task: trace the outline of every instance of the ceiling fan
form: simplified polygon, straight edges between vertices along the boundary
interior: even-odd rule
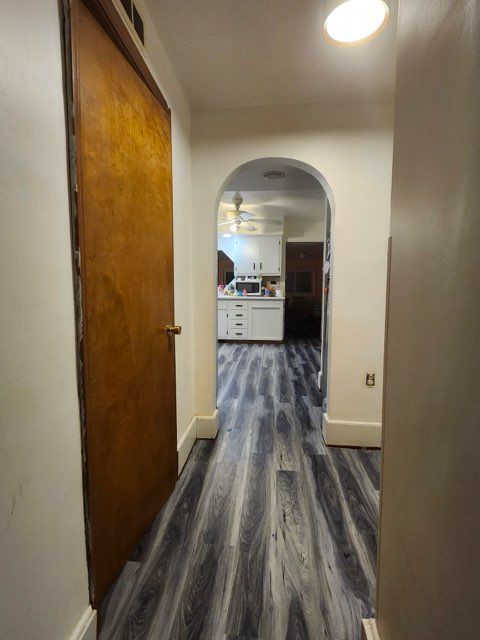
[[[276,224],[281,224],[280,220],[254,218],[254,216],[246,211],[239,209],[243,202],[241,195],[237,192],[233,198],[233,203],[236,209],[227,213],[226,216],[234,216],[229,219],[218,223],[219,227],[226,225],[231,225],[233,231],[237,232],[241,226],[251,231],[255,231],[258,229],[250,222],[266,222]]]

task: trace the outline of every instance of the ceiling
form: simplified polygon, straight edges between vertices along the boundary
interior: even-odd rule
[[[327,44],[322,35],[324,12],[322,0],[145,0],[169,57],[191,104],[194,109],[221,107],[312,102],[328,100],[364,99],[392,94],[394,89],[395,47],[397,0],[389,0],[391,15],[387,29],[376,38],[363,46],[349,48],[337,47]]]
[[[218,216],[221,221],[235,216],[231,213],[234,209],[233,198],[237,191],[244,199],[241,208],[259,218],[280,219],[293,216],[304,219],[310,218],[317,220],[324,215],[325,208],[326,194],[323,188],[317,179],[305,170],[287,164],[279,158],[260,158],[244,165],[228,183],[219,203]],[[269,170],[282,171],[286,176],[282,179],[273,180],[264,178],[264,173]]]
[[[269,191],[255,191],[241,190],[240,193],[244,201],[240,208],[259,218],[280,219],[293,216],[303,219],[309,218],[314,219],[323,218],[325,210],[325,193],[322,188],[313,190]],[[218,217],[222,220],[233,217],[227,214],[234,209],[232,202],[235,191],[225,191],[222,196],[219,206]]]
[[[260,191],[270,191],[311,190],[322,189],[322,187],[317,179],[305,170],[282,163],[273,158],[267,160],[259,159],[249,164],[236,175],[228,184],[228,190],[233,191],[237,190]],[[270,170],[279,171],[285,173],[285,178],[272,180],[264,178],[264,173]]]

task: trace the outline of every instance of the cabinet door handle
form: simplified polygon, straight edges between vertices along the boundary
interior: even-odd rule
[[[255,261],[253,264],[253,270],[255,270]]]

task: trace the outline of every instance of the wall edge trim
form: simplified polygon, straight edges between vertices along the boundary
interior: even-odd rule
[[[73,632],[69,637],[69,640],[95,640],[97,636],[97,611],[90,606],[89,605],[82,615]]]
[[[214,414],[205,416],[197,415],[196,418],[196,422],[197,438],[214,439],[218,432],[218,409],[215,409]]]
[[[362,640],[380,640],[377,628],[376,621],[373,617],[372,619],[362,619]]]
[[[177,444],[178,464],[178,476],[181,472],[195,443],[197,437],[196,420],[197,416],[193,415],[185,431]]]
[[[334,420],[329,417],[328,413],[324,413],[322,420],[322,427],[325,439],[327,445],[344,446],[381,448],[382,428],[382,423],[378,422],[370,422]]]

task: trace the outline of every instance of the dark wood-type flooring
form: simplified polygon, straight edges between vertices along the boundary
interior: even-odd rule
[[[197,441],[173,494],[111,590],[101,608],[101,639],[222,640],[360,640],[361,618],[373,616],[378,503],[379,452],[326,447],[321,434],[321,398],[315,383],[320,361],[319,342],[303,340],[280,345],[220,343],[218,357],[220,431],[215,441]]]

